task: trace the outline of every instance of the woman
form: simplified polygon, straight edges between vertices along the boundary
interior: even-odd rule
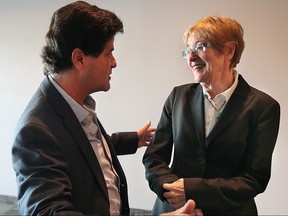
[[[187,29],[184,35],[184,41],[188,49],[182,53],[194,75],[195,83],[175,87],[165,102],[162,114],[155,134],[149,146],[144,155],[143,160],[146,170],[146,176],[150,187],[158,196],[152,213],[156,215],[182,207],[188,199],[193,199],[205,216],[212,215],[257,215],[257,210],[254,199],[257,194],[264,192],[270,178],[272,153],[276,142],[279,127],[280,109],[278,102],[268,95],[250,86],[235,69],[240,60],[244,47],[243,30],[240,24],[234,19],[220,16],[210,16],[202,19]],[[169,165],[172,159],[171,168]]]

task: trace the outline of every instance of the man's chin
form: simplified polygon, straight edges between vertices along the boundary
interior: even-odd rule
[[[110,90],[111,86],[110,85],[106,87],[103,91],[106,92]]]
[[[100,92],[106,92],[110,90],[110,85],[105,87],[104,87],[96,89],[95,89],[93,93]]]

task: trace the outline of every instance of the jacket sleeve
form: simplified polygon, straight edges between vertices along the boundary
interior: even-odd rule
[[[171,170],[168,165],[170,164],[173,145],[172,125],[172,121],[171,116],[174,93],[173,91],[165,102],[159,123],[158,123],[156,131],[151,142],[147,148],[145,153],[143,157],[143,163],[145,167],[146,171],[146,178],[148,181],[150,189],[156,193],[159,198],[163,201],[166,199],[162,196],[164,191],[163,186],[164,183],[171,183],[179,179],[177,175],[173,174]]]
[[[79,212],[74,212],[71,200],[71,183],[68,177],[68,168],[61,149],[56,140],[48,131],[36,124],[29,124],[20,129],[16,136],[13,146],[12,151],[13,167],[15,171],[18,185],[18,207],[21,215],[83,215]]]
[[[114,133],[111,135],[111,139],[110,139],[113,146],[117,155],[121,155],[132,154],[136,153],[138,146],[138,139],[137,132],[117,132],[119,133]]]

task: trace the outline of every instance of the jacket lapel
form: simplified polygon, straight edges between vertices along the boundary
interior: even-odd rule
[[[75,138],[76,142],[83,154],[82,154],[93,173],[95,178],[98,183],[108,202],[109,202],[108,192],[102,170],[92,147],[83,129],[76,116],[68,104],[59,92],[55,88],[47,77],[42,83],[40,87],[42,91],[47,97],[50,102],[54,107],[59,116],[63,117],[64,124],[69,131],[71,135]]]
[[[206,140],[208,146],[212,140],[213,140],[215,136],[225,129],[230,122],[238,116],[253,99],[255,97],[252,95],[250,95],[250,87],[246,81],[245,81],[241,75],[239,75],[239,81],[237,86],[220,117],[212,130]]]
[[[191,90],[190,99],[191,97],[190,104],[193,121],[193,124],[195,128],[197,137],[199,142],[201,145],[201,146],[205,147],[205,125],[204,108],[204,104],[203,93],[201,85],[195,85],[195,88],[192,87]]]

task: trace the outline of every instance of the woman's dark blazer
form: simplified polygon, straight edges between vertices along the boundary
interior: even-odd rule
[[[278,133],[280,114],[280,105],[272,98],[266,94],[248,85],[240,74],[238,85],[213,129],[209,135],[205,138],[204,103],[203,91],[200,84],[189,84],[181,86],[175,88],[167,99],[154,137],[144,155],[143,160],[146,170],[146,177],[152,190],[156,193],[159,198],[154,207],[154,214],[172,210],[163,197],[163,184],[173,182],[180,178],[184,178],[184,182],[186,199],[191,199],[195,200],[197,207],[203,210],[204,215],[257,215],[257,210],[254,200],[255,196],[264,191],[270,178],[272,155]],[[171,168],[168,166],[173,158]]]
[[[15,134],[15,138],[12,151],[13,167],[16,173],[18,188],[18,202],[19,210],[21,215],[52,215],[56,214],[67,215],[80,215],[81,213],[87,215],[109,215],[109,198],[103,174],[96,156],[84,131],[76,116],[66,101],[50,82],[48,78],[45,78],[26,108],[18,124]],[[120,178],[120,189],[122,204],[122,215],[129,215],[129,209],[126,178],[116,155],[115,149],[119,150],[120,154],[136,153],[138,140],[136,132],[119,133],[115,134],[110,138],[106,133],[102,125],[100,125],[103,134],[109,146],[114,166]],[[114,149],[112,145],[116,145]]]

